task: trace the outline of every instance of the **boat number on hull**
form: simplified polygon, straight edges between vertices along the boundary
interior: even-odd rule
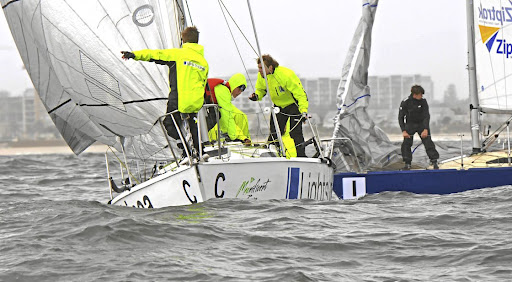
[[[363,177],[347,177],[342,179],[343,194],[342,198],[345,199],[356,199],[366,195],[366,179]]]
[[[133,207],[140,208],[153,208],[153,206],[148,196],[146,195],[144,195],[142,201],[137,201],[137,206],[133,205]],[[128,205],[126,201],[125,200],[124,202],[127,207]]]
[[[194,200],[191,199],[186,189],[186,187],[187,185],[190,189],[191,185],[190,185],[187,180],[183,180],[183,188],[188,199],[191,203],[197,203],[197,199],[195,195],[194,198]]]

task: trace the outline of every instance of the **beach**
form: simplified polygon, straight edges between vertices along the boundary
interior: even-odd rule
[[[16,147],[0,147],[0,156],[15,155],[26,155],[49,154],[74,154],[72,150],[68,146],[64,145],[56,145],[52,146],[38,146]],[[107,151],[108,146],[101,144],[95,144],[86,149],[84,152],[97,153],[103,153]]]
[[[46,142],[46,143],[38,141],[37,143],[42,145],[37,146],[35,142],[21,142],[14,146],[8,146],[0,147],[0,156],[11,155],[22,155],[45,154],[74,154],[72,150],[66,145],[64,141],[52,142]],[[434,142],[441,141],[460,141],[460,137],[455,134],[437,134],[432,137]],[[101,144],[94,144],[85,150],[84,152],[95,153],[103,153],[107,151],[108,146]],[[387,137],[393,142],[402,142],[402,136],[397,134],[391,134]],[[463,136],[463,141],[470,141],[471,137],[469,133]],[[420,140],[418,136],[415,136],[415,140]]]

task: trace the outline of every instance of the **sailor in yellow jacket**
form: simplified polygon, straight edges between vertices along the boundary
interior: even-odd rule
[[[221,131],[227,134],[231,140],[238,140],[248,145],[251,144],[247,115],[237,108],[232,104],[232,100],[237,98],[247,87],[246,77],[240,73],[236,73],[227,82],[217,79],[208,79],[209,87],[213,87],[213,91],[209,91],[214,95],[218,105],[221,116],[219,122]],[[215,127],[209,131],[209,136],[210,140],[217,140],[217,128]],[[211,84],[216,83],[216,86]]]
[[[201,109],[204,102],[204,90],[208,74],[209,68],[208,64],[204,57],[204,47],[198,44],[199,33],[196,27],[187,27],[182,33],[183,47],[179,48],[159,50],[143,50],[130,52],[126,51],[121,51],[123,59],[130,59],[153,62],[157,64],[166,65],[170,68],[169,75],[170,92],[166,112],[169,113],[177,110],[180,112],[174,115],[178,125],[182,124],[182,120],[187,120],[191,131],[194,147],[198,153],[199,148],[196,113]],[[179,140],[178,132],[171,117],[167,116],[164,120],[164,124],[169,136]]]
[[[298,77],[292,70],[279,65],[280,64],[269,55],[263,55],[262,57],[265,65],[271,101],[281,110],[276,116],[280,130],[283,135],[286,133],[286,127],[288,120],[290,128],[289,133],[294,141],[297,153],[297,157],[307,157],[305,153],[304,140],[302,128],[302,121],[306,118],[309,104],[306,93]],[[260,100],[267,94],[267,90],[265,80],[263,76],[263,70],[260,57],[257,61],[259,72],[256,84],[255,94],[250,95],[249,99],[255,101]],[[277,142],[277,137],[273,118],[270,119],[271,133],[269,137],[269,141]]]

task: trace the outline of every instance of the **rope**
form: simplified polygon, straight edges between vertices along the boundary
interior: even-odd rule
[[[240,28],[237,24],[233,17],[232,16],[227,9],[222,1],[223,0],[219,0],[219,4],[220,2],[224,7],[226,10],[226,11],[231,18],[235,25],[236,25],[240,32],[247,42],[256,55],[259,56],[258,54],[250,42]]]
[[[252,88],[255,89],[255,87],[250,77],[246,66],[244,62],[237,43],[236,42],[235,38],[226,16],[226,12],[230,17],[231,19],[253,51],[257,56],[258,54],[237,23],[225,5],[222,0],[218,0],[219,5],[225,19],[227,26],[232,38],[240,58],[243,66]],[[281,113],[282,114],[289,117],[296,117],[302,115],[292,115]],[[295,126],[289,130],[291,131],[294,130],[300,123],[300,121],[295,124]],[[258,100],[258,105],[261,111],[262,109],[261,103]],[[276,76],[275,78],[279,85],[281,85],[279,80]],[[268,121],[264,115],[265,122],[268,124]],[[298,106],[297,102],[295,100],[294,104]],[[271,138],[274,139],[273,135],[271,134]],[[273,126],[279,126],[278,124]]]
[[[227,18],[222,7],[224,6],[229,15],[229,12],[222,2],[221,0],[218,0],[219,5],[225,19],[226,23],[226,24],[231,35],[233,40],[233,42],[239,55],[241,61],[247,76],[248,77],[252,88],[254,89],[254,86],[250,77],[246,66],[244,62],[237,43],[236,42],[234,35],[231,29]],[[232,17],[233,21],[235,20]]]
[[[112,149],[109,145],[108,149],[112,152],[115,157],[119,162],[127,171],[128,172],[129,172],[129,175],[134,179],[137,184],[140,184],[140,182],[134,175],[130,173],[125,163],[120,159]]]
[[[251,87],[255,92],[255,85],[254,85],[246,67],[242,57],[238,46],[234,37],[234,35],[231,29],[227,18],[225,12],[229,15],[231,19],[240,32],[240,33],[244,38],[255,54],[258,56],[258,54],[235,20],[225,5],[222,0],[218,0],[219,5],[225,19],[226,23],[231,35],[236,48],[239,55],[244,68]],[[263,110],[260,101],[256,101],[258,102],[258,106],[263,113]],[[269,123],[266,117],[264,116],[265,123],[268,125]],[[258,118],[258,122],[259,124],[259,120]],[[257,127],[260,128],[260,126]]]
[[[194,26],[192,19],[191,12],[190,14],[190,9],[188,3],[188,2],[189,1],[185,0],[185,5],[186,3],[188,13],[189,15],[190,21],[192,26]],[[185,14],[184,11],[183,14]]]

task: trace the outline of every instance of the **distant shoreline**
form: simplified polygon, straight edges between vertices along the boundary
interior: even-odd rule
[[[30,155],[45,154],[74,154],[72,150],[68,146],[64,145],[59,145],[55,146],[35,146],[27,147],[6,147],[0,148],[0,156]],[[105,153],[108,147],[102,144],[93,145],[86,149],[84,153]]]
[[[53,140],[49,141],[24,141],[8,144],[12,146],[0,147],[0,156],[30,155],[39,154],[74,154],[70,148],[66,145],[64,141],[58,140]],[[434,134],[433,139],[434,142],[439,141],[460,141],[460,137],[455,134]],[[94,144],[85,150],[84,153],[105,153],[108,147],[102,144]],[[402,136],[394,134],[388,136],[391,142],[398,142],[402,141]],[[472,139],[470,135],[463,136],[463,141],[468,141]],[[418,136],[415,136],[415,140],[419,140]]]

